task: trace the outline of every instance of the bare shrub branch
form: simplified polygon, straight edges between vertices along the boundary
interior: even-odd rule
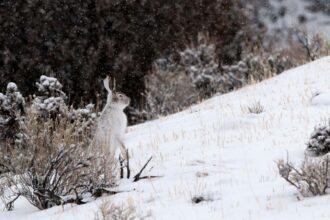
[[[328,155],[324,158],[312,158],[306,157],[299,170],[293,164],[288,161],[281,160],[277,162],[277,164],[281,177],[285,179],[289,183],[293,186],[304,196],[311,196],[322,195],[326,194],[327,190],[330,186],[329,177],[330,179],[329,165],[330,159]]]
[[[309,34],[306,30],[300,29],[294,30],[294,34],[300,47],[302,48],[306,55],[307,61],[313,61],[323,56],[329,55],[329,51],[330,47],[329,42],[327,38],[324,34],[320,33],[316,34]]]

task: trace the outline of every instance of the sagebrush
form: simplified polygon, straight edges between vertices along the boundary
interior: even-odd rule
[[[281,160],[277,162],[278,169],[281,176],[283,178],[298,190],[302,195],[307,197],[312,196],[322,195],[326,194],[330,186],[330,172],[329,167],[330,163],[330,159],[328,156],[324,158],[312,158],[306,157],[302,164],[300,168],[296,168],[294,164],[293,164],[288,161]]]
[[[42,83],[47,86],[43,90],[39,85],[39,91],[46,95],[42,98],[35,96],[32,105],[26,105],[14,83],[8,83],[9,92],[1,96],[3,101],[1,107],[0,118],[17,122],[16,126],[6,123],[2,124],[2,129],[12,131],[1,139],[0,158],[0,168],[1,182],[0,186],[1,196],[8,210],[12,210],[15,200],[20,197],[24,197],[33,205],[40,209],[46,209],[56,205],[71,203],[83,204],[91,197],[98,197],[105,193],[111,193],[109,189],[116,184],[115,162],[107,155],[93,150],[104,146],[91,146],[91,141],[93,137],[98,115],[93,110],[93,104],[88,105],[85,109],[74,109],[66,106],[64,100],[65,94],[60,91],[60,84],[53,78],[42,76]],[[17,140],[18,133],[23,137]],[[52,82],[57,86],[51,88]],[[50,83],[45,83],[45,80],[50,80]],[[54,102],[50,101],[45,102],[45,100],[55,100]],[[7,112],[13,113],[8,116]],[[57,100],[57,94],[60,95]]]
[[[25,197],[30,203],[40,209],[45,209],[57,205],[73,202],[79,204],[84,203],[85,196],[100,196],[101,191],[107,192],[108,188],[114,186],[115,180],[114,161],[112,161],[105,155],[90,151],[91,129],[81,127],[79,121],[73,122],[63,114],[61,118],[54,119],[50,118],[45,121],[45,119],[39,120],[37,115],[28,111],[25,132],[29,138],[23,147],[13,146],[9,144],[1,148],[0,164],[2,172],[2,178],[1,191],[4,192],[3,197],[8,209],[12,209],[12,201],[21,196]]]

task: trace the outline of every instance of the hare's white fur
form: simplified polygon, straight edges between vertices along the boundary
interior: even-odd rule
[[[127,118],[124,112],[124,110],[129,104],[130,99],[123,94],[119,93],[113,93],[109,87],[109,78],[107,77],[104,81],[104,86],[108,92],[107,102],[103,110],[99,119],[97,128],[93,143],[97,147],[101,147],[102,152],[110,155],[113,160],[118,147],[120,148],[122,156],[127,159],[126,149],[123,140],[127,125]]]

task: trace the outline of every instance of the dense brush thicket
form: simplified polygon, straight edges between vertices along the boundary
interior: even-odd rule
[[[10,81],[16,82],[25,96],[31,94],[35,87],[30,83],[35,81],[43,74],[58,78],[66,89],[69,102],[75,105],[96,100],[96,94],[102,91],[100,80],[109,73],[116,77],[118,88],[132,98],[134,108],[141,105],[145,89],[144,82],[144,77],[152,67],[153,63],[157,57],[172,53],[188,44],[197,40],[198,32],[206,33],[215,39],[217,62],[229,64],[239,59],[242,48],[237,42],[244,39],[247,34],[244,30],[248,20],[238,1],[217,0],[182,0],[178,1],[156,0],[140,1],[136,0],[124,1],[91,0],[79,1],[74,0],[64,1],[40,0],[12,1],[0,1],[0,86],[4,87]]]
[[[217,93],[222,94],[239,88],[251,82],[259,81],[277,74],[295,65],[285,54],[278,52],[271,54],[265,51],[261,50],[255,53],[246,51],[242,53],[241,60],[227,65],[219,65],[216,50],[216,45],[206,36],[200,35],[199,41],[195,44],[188,47],[178,52],[178,57],[173,56],[167,56],[156,60],[153,64],[153,68],[151,73],[145,77],[145,82],[146,90],[145,95],[146,99],[144,111],[132,110],[131,120],[141,121],[156,118],[160,115],[167,115],[182,110],[203,99],[208,98]]]
[[[115,166],[116,162],[108,158],[108,155],[93,151],[90,149],[101,148],[105,146],[91,146],[97,118],[97,113],[94,112],[94,105],[90,104],[83,109],[76,109],[67,106],[65,100],[66,94],[61,90],[62,86],[56,78],[41,76],[36,84],[38,88],[38,95],[33,96],[31,103],[26,104],[15,83],[8,83],[6,94],[0,93],[0,180],[0,196],[8,210],[12,210],[15,200],[20,197],[24,197],[33,205],[40,209],[46,209],[56,205],[71,203],[82,204],[92,198],[98,197],[105,193],[109,193],[109,187],[114,186],[116,178]],[[102,145],[107,143],[99,143]]]

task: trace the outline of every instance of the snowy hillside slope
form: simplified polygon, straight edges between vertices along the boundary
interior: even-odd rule
[[[327,121],[330,117],[330,91],[330,66],[330,56],[288,71],[276,77],[231,93],[215,97],[182,112],[157,120],[129,128],[125,139],[132,156],[131,165],[135,174],[149,157],[153,156],[150,166],[151,170],[145,173],[163,176],[155,179],[143,180],[136,183],[126,180],[122,180],[117,190],[128,191],[104,198],[117,204],[129,202],[136,205],[138,212],[145,214],[151,211],[152,215],[150,219],[267,219],[330,219],[330,195],[310,198],[303,198],[286,182],[279,176],[275,161],[289,156],[290,160],[298,164],[303,160],[305,144],[316,125]],[[93,219],[102,200],[79,206],[68,205],[39,212],[25,201],[20,199],[13,212],[0,211],[0,219]],[[265,109],[261,114],[250,114],[246,109],[258,101]],[[195,204],[191,201],[194,196],[203,196],[207,201]]]

